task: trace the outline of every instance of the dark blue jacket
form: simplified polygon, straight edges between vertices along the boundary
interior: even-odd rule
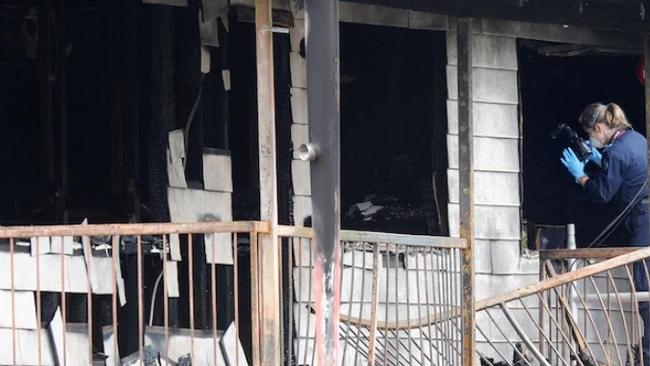
[[[595,202],[605,203],[614,200],[618,203],[619,212],[629,204],[646,181],[648,172],[647,149],[647,142],[644,136],[635,131],[627,131],[620,135],[604,150],[602,158],[602,172],[592,175],[585,185],[585,191],[589,199]],[[634,207],[621,225],[627,241],[621,245],[645,246],[650,244],[650,223],[648,217],[648,189],[647,184],[641,197],[646,199],[640,200]]]

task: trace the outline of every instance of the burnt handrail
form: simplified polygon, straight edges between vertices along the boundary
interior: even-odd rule
[[[462,249],[466,247],[466,240],[460,238],[437,236],[422,235],[402,234],[349,230],[340,230],[340,241],[358,242],[388,243],[392,245],[427,246],[431,246],[439,248],[457,248]],[[313,228],[280,225],[277,232],[279,237],[292,237],[313,238]]]
[[[340,240],[344,242],[357,242],[372,243],[373,248],[380,251],[401,252],[405,250],[418,248],[414,251],[437,249],[445,250],[452,249],[456,250],[466,248],[466,239],[458,238],[423,235],[401,234],[348,230],[340,230]],[[362,328],[369,329],[374,328],[393,331],[405,331],[424,327],[459,317],[463,311],[460,307],[445,305],[451,308],[441,313],[433,313],[423,314],[416,318],[397,320],[384,321],[372,318],[362,318],[341,312],[339,315],[340,321]],[[313,228],[279,225],[277,231],[279,237],[313,239]],[[375,269],[373,283],[377,280],[377,273]],[[450,272],[460,271],[458,269],[454,269]]]
[[[476,311],[482,310],[488,308],[536,294],[548,290],[606,271],[610,270],[642,260],[650,257],[650,246],[645,248],[637,249],[621,255],[584,267],[572,272],[567,272],[527,286],[495,296],[481,300],[476,303]]]
[[[236,221],[234,222],[212,222],[190,223],[144,223],[122,224],[100,224],[78,225],[54,225],[32,226],[12,226],[0,227],[0,238],[16,238],[56,236],[100,236],[123,235],[155,235],[180,233],[187,234],[214,233],[247,233],[252,232],[267,233],[271,230],[268,222],[252,221]]]
[[[120,334],[137,334],[137,351],[128,357],[144,360],[145,334],[153,334],[145,319],[145,310],[149,315],[149,325],[162,323],[162,335],[145,345],[155,347],[160,356],[168,361],[183,358],[185,353],[202,364],[215,364],[220,358],[229,363],[237,363],[246,356],[240,342],[239,294],[248,289],[239,285],[239,271],[247,268],[238,264],[240,248],[245,247],[250,253],[251,318],[256,319],[262,304],[259,299],[264,293],[258,283],[259,256],[258,235],[270,232],[270,223],[255,221],[223,222],[212,221],[197,223],[150,223],[71,225],[45,225],[0,227],[0,242],[4,254],[1,259],[9,269],[1,279],[2,305],[8,305],[9,314],[4,314],[2,327],[11,330],[11,354],[15,363],[39,364],[48,363],[88,364],[95,354],[93,344],[97,322],[93,319],[100,319],[101,332],[112,332],[112,344],[105,343],[104,351],[108,357],[119,358],[118,343]],[[201,268],[203,285],[196,290],[209,287],[210,291],[202,305],[204,313],[209,313],[212,327],[203,332],[195,327],[195,294],[194,249],[199,245],[206,255],[195,266]],[[235,311],[228,328],[236,346],[229,356],[222,354],[218,345],[226,335],[216,324],[225,317],[217,311],[217,295],[229,291],[233,296],[224,300]],[[171,347],[174,330],[188,325],[181,323],[173,324],[170,320],[174,313],[180,315],[186,312],[189,322],[189,344]],[[60,294],[53,317],[44,322],[43,315],[50,311],[44,308],[41,296],[43,292]],[[66,341],[70,324],[76,325],[75,332],[85,338],[75,349],[82,352],[67,352]],[[145,300],[145,271],[151,271],[151,276],[158,274],[149,305]],[[79,312],[80,317],[68,322],[67,317],[70,302],[75,306],[84,300],[85,310]],[[227,265],[234,282],[218,281],[216,265]],[[137,283],[137,295],[131,292],[132,307],[124,307],[127,301],[125,278]],[[207,339],[212,335],[212,353],[205,341],[205,351],[195,354],[194,339]],[[189,306],[186,310],[170,308],[171,298],[187,297]],[[144,241],[155,243],[160,255],[151,255],[144,260]],[[96,295],[103,295],[111,310],[93,304]],[[30,332],[28,347],[36,347],[32,350],[20,346],[26,330]],[[134,251],[123,246],[120,237],[130,236]],[[259,348],[260,337],[254,337],[249,348]],[[42,330],[49,323],[50,328],[51,338],[46,339]],[[181,292],[183,277],[187,278],[188,294]],[[130,257],[128,265],[122,265],[122,252]],[[177,269],[183,260],[188,265],[186,271]],[[121,274],[126,267],[130,272],[126,277]],[[127,316],[132,320],[120,322],[122,316]],[[32,238],[26,243],[18,244],[25,238]],[[45,347],[51,340],[58,343]],[[81,243],[71,237],[82,237]],[[80,294],[73,299],[67,294]],[[99,246],[96,237],[103,237]],[[259,328],[255,319],[253,330]],[[25,355],[29,355],[30,360],[21,359]],[[243,236],[250,240],[237,240]],[[82,351],[86,343],[87,353]]]
[[[568,249],[556,249],[540,250],[540,260],[555,260],[578,259],[608,259],[629,253],[639,249],[639,247],[609,247],[605,248],[590,248]]]

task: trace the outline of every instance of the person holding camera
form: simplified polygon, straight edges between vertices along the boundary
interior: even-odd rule
[[[588,200],[599,203],[616,202],[622,211],[622,236],[625,240],[619,244],[622,246],[650,246],[650,222],[648,216],[648,179],[647,142],[645,137],[633,129],[620,106],[614,103],[605,104],[593,103],[586,107],[579,117],[579,122],[588,135],[592,152],[585,161],[581,161],[570,147],[562,152],[561,162],[575,179],[576,183],[582,186]],[[648,302],[639,302],[639,311],[644,323],[643,348],[644,365],[650,365],[650,307]],[[634,279],[636,291],[648,291],[648,278],[645,266],[637,261],[634,265]],[[596,173],[585,174],[585,165],[590,162],[600,166]]]

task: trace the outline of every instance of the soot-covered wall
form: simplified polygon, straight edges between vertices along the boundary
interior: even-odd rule
[[[566,123],[583,137],[588,138],[578,123],[578,117],[584,107],[593,102],[616,102],[622,107],[637,131],[645,134],[644,115],[644,89],[634,73],[639,60],[639,55],[588,55],[565,57],[544,55],[531,48],[519,46],[519,54],[523,120],[523,146],[524,218],[534,224],[560,224],[575,223],[578,245],[587,245],[601,231],[618,212],[619,208],[613,204],[593,204],[586,201],[581,188],[575,184],[559,161],[563,145],[552,140],[550,136],[559,123]],[[613,235],[604,243],[612,245],[617,245],[617,235]]]
[[[433,179],[434,171],[439,175],[445,173],[444,158],[444,134],[446,123],[443,92],[446,87],[444,81],[444,35],[435,32],[341,23],[341,155],[343,227],[407,233],[440,234],[445,230],[440,220],[439,197],[434,197]],[[358,204],[365,202],[381,209],[375,213]]]

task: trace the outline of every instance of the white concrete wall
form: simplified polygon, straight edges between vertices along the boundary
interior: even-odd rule
[[[291,46],[290,60],[291,80],[291,106],[293,123],[291,127],[291,135],[294,151],[292,164],[293,200],[293,216],[295,225],[303,226],[305,218],[311,216],[312,210],[311,201],[310,162],[299,160],[297,153],[299,146],[309,141],[308,122],[307,91],[306,68],[306,59],[300,55],[300,45],[305,36],[305,28],[304,9],[294,9],[294,27],[289,30]]]
[[[517,72],[518,68],[516,37],[487,35],[479,31],[473,36],[474,152],[475,247],[475,284],[476,298],[481,299],[521,287],[538,280],[538,261],[523,258],[520,253],[521,227],[520,171],[519,138],[519,98]],[[447,35],[448,137],[448,155],[449,223],[451,236],[459,236],[458,104],[457,99],[457,36],[451,26]],[[506,339],[519,340],[514,331],[502,335],[488,316],[477,316],[477,323],[489,339],[503,347],[504,356],[511,357],[513,351]],[[493,356],[495,352],[488,345],[480,332],[477,336],[479,350]],[[524,309],[512,309],[513,314],[525,324],[531,322]],[[538,304],[531,303],[533,313],[537,313]]]
[[[477,298],[482,298],[527,284],[537,279],[538,263],[520,257],[521,222],[520,211],[521,204],[520,195],[519,119],[518,114],[519,104],[517,74],[518,67],[516,41],[515,37],[488,35],[478,31],[473,38],[474,143],[475,175],[474,179],[476,258],[477,280]],[[449,221],[451,236],[459,236],[458,137],[457,92],[457,62],[456,35],[452,28],[447,37],[448,133],[448,148],[449,164],[448,177],[449,199]]]

